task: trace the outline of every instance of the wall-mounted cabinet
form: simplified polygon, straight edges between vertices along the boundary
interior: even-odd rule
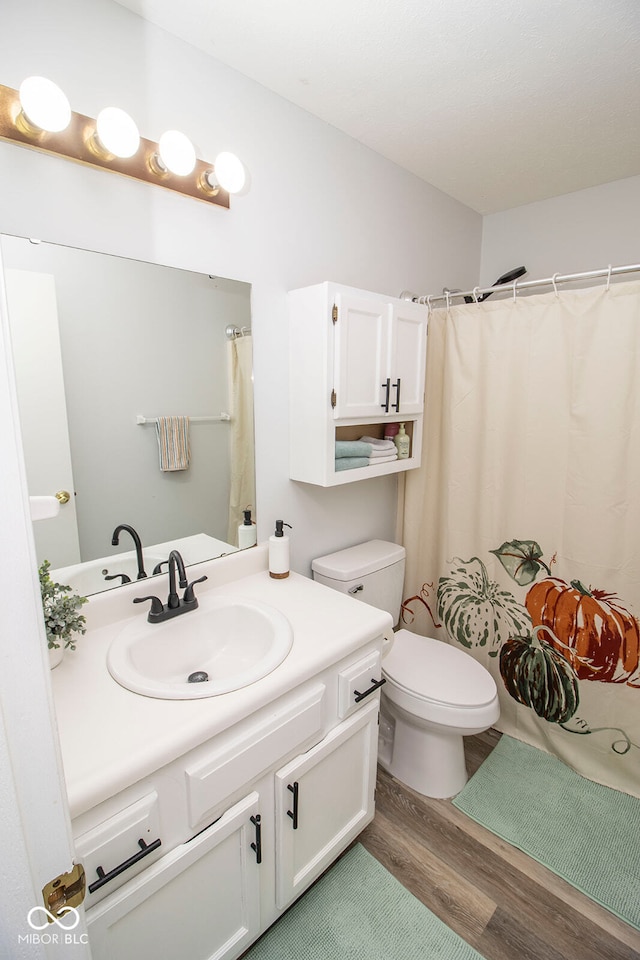
[[[326,282],[289,293],[290,351],[290,475],[292,479],[327,486],[403,471],[420,465],[426,358],[427,309],[422,305]],[[362,436],[383,437],[385,425],[391,421],[404,422],[411,441],[409,458],[343,470],[335,469],[335,441],[343,439],[357,439]]]

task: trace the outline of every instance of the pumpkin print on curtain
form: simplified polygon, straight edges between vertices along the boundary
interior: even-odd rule
[[[554,755],[585,777],[640,797],[640,368],[640,283],[634,281],[540,294],[496,297],[482,303],[456,304],[430,311],[422,466],[406,474],[402,539],[407,552],[402,620],[412,630],[456,645],[483,664],[496,681],[500,702],[499,730]]]

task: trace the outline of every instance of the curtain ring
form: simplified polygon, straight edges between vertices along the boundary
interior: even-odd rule
[[[513,302],[516,303],[516,296],[517,280],[514,280],[513,285]]]
[[[606,291],[608,292],[610,288],[611,277],[612,273],[612,266],[610,263],[608,266],[608,270],[606,287]]]
[[[445,293],[446,305],[447,311],[451,310],[450,309],[450,295],[448,289]]]
[[[430,317],[431,316],[432,308],[431,303],[432,295],[428,295],[426,298],[426,303],[428,311],[428,316]]]
[[[555,294],[557,298],[559,295],[556,280],[559,275],[559,273],[555,273],[552,278],[551,281],[553,285]]]
[[[472,293],[474,300],[477,305],[478,301],[478,292],[479,288],[477,285],[475,288],[474,286]]]

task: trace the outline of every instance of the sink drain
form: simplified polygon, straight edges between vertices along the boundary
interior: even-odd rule
[[[187,679],[189,683],[195,683],[206,682],[209,678],[208,674],[204,671],[197,671],[190,674]]]

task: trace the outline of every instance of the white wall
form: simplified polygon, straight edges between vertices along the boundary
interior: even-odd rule
[[[640,176],[635,176],[484,217],[480,285],[491,285],[497,278],[511,268],[524,264],[528,270],[527,279],[545,278],[557,273],[564,274],[640,262],[638,223],[640,216]]]
[[[135,116],[143,136],[156,140],[165,128],[176,126],[192,137],[202,158],[213,159],[220,149],[232,149],[243,158],[251,174],[251,191],[224,211],[165,190],[0,143],[0,230],[165,263],[251,282],[256,376],[257,514],[260,539],[270,535],[276,517],[293,524],[292,566],[306,573],[311,557],[364,538],[393,536],[397,480],[385,477],[327,491],[289,482],[287,474],[287,290],[328,279],[397,296],[404,288],[423,293],[449,286],[474,286],[478,277],[481,230],[480,216],[322,122],[108,0],[3,0],[0,46],[1,82],[14,88],[31,72],[50,76],[67,92],[74,110],[93,117],[106,104],[115,103]]]

